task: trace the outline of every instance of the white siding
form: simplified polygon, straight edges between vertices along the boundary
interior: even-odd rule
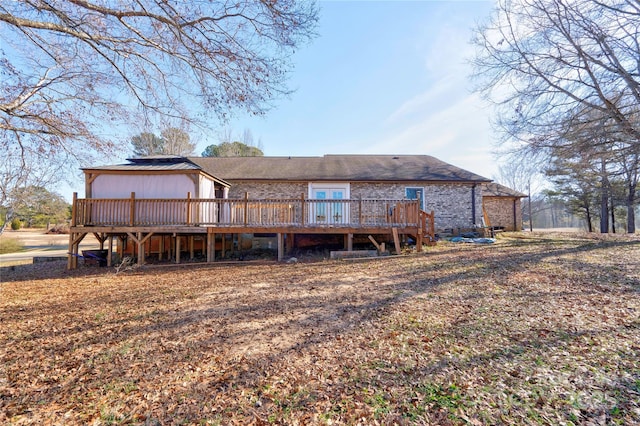
[[[216,204],[208,203],[203,204],[198,204],[194,212],[197,221],[208,223],[214,223],[218,222],[217,218],[218,214],[217,215],[218,208]],[[199,180],[200,184],[199,199],[215,199],[215,182],[205,176],[200,176]]]
[[[208,199],[212,199],[216,198],[215,195],[215,182],[205,176],[200,176],[199,180],[200,182],[200,187],[199,198]]]
[[[166,175],[127,175],[101,174],[96,177],[92,184],[92,198],[129,198],[133,191],[136,198],[186,198],[189,191],[195,197],[195,184],[191,178],[185,175],[176,174]]]

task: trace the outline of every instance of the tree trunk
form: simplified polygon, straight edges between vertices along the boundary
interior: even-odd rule
[[[609,224],[608,203],[605,197],[607,196],[603,195],[602,198],[601,203],[600,226],[600,233],[608,233],[609,231]],[[607,190],[603,190],[604,193]]]
[[[635,201],[636,185],[629,185],[629,192],[627,195],[626,205],[627,209],[627,232],[632,234],[636,232],[635,223]]]
[[[0,228],[0,236],[2,235],[8,226],[10,226],[11,222],[12,221],[14,216],[14,212],[13,209],[9,207],[5,213],[4,222],[4,223]]]
[[[600,233],[609,233],[609,220],[608,203],[609,199],[608,192],[608,180],[606,174],[606,164],[603,158],[601,162],[601,173],[602,171],[601,180],[601,195],[600,204],[601,208],[600,215]]]
[[[532,207],[531,202],[532,204],[531,193],[531,182],[529,178],[528,185],[528,203],[529,223],[529,229],[531,233],[533,230],[533,222],[532,211]]]
[[[617,233],[616,232],[615,223],[615,208],[614,203],[613,196],[611,196],[611,220],[611,229],[613,234]]]
[[[585,212],[586,210],[586,218],[588,230],[589,234],[593,232],[593,228],[591,214],[590,209],[588,204],[587,202]]]

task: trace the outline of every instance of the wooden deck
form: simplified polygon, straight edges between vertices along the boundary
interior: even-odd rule
[[[138,247],[138,263],[144,263],[144,244],[155,235],[181,235],[206,239],[204,251],[209,262],[215,260],[215,234],[271,233],[278,235],[278,258],[282,259],[285,249],[284,245],[285,237],[297,234],[341,234],[345,236],[345,248],[351,250],[351,240],[354,234],[383,234],[392,235],[398,252],[398,235],[412,235],[416,240],[417,249],[421,250],[422,244],[435,242],[434,225],[434,213],[421,212],[418,200],[372,200],[368,199],[346,200],[313,200],[302,197],[295,199],[251,199],[247,196],[242,199],[194,199],[189,197],[182,199],[138,199],[133,193],[129,199],[78,199],[74,193],[69,249],[69,268],[77,267],[78,245],[87,234],[93,233],[101,243],[101,250],[107,240],[110,262],[113,238],[130,238]],[[179,261],[180,247],[174,249]]]

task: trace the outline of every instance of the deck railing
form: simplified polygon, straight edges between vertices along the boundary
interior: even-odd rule
[[[140,199],[133,197],[125,199],[74,199],[72,226],[195,226],[268,228],[284,227],[350,227],[354,228],[379,227],[418,227],[425,222],[417,200],[391,200],[355,199],[343,200],[293,199],[268,199],[252,200],[247,198],[241,199]]]

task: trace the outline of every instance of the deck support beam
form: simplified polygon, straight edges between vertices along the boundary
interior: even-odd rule
[[[113,239],[114,237],[111,233],[108,237],[108,246],[107,251],[108,249],[107,260],[107,267],[111,267],[112,266],[113,244]]]
[[[419,229],[417,234],[416,243],[416,251],[418,252],[422,252],[423,248],[423,238],[422,229]]]
[[[125,248],[127,244],[127,235],[119,235],[118,237],[119,243],[117,249],[117,251],[119,255],[121,260],[124,258],[125,250]]]
[[[207,262],[214,262],[215,260],[215,234],[212,229],[208,229],[207,232]]]
[[[107,237],[105,233],[93,233],[93,234],[96,239],[100,244],[100,250],[103,250],[104,248],[104,243]]]
[[[381,246],[375,239],[372,235],[369,235],[368,238],[372,243],[375,247],[379,254],[381,252],[382,248]]]
[[[278,233],[277,236],[277,240],[278,260],[279,262],[283,260],[284,256],[284,234],[282,233]]]
[[[78,261],[79,245],[84,238],[87,234],[86,232],[81,232],[77,233],[73,232],[70,232],[69,241],[68,260],[67,269],[76,269]]]
[[[295,234],[291,233],[287,233],[286,236],[286,246],[285,250],[288,255],[292,253],[294,248]]]
[[[150,232],[145,235],[145,233],[140,231],[134,236],[131,232],[127,232],[127,234],[133,241],[137,245],[138,255],[138,260],[137,264],[140,266],[144,264],[145,258],[145,244],[148,239],[154,234],[154,232]]]
[[[344,245],[346,250],[349,251],[353,251],[353,233],[348,233],[350,234],[345,234],[345,243]]]
[[[392,228],[392,232],[394,243],[395,251],[397,255],[400,255],[401,253],[401,249],[398,230],[397,228]]]

